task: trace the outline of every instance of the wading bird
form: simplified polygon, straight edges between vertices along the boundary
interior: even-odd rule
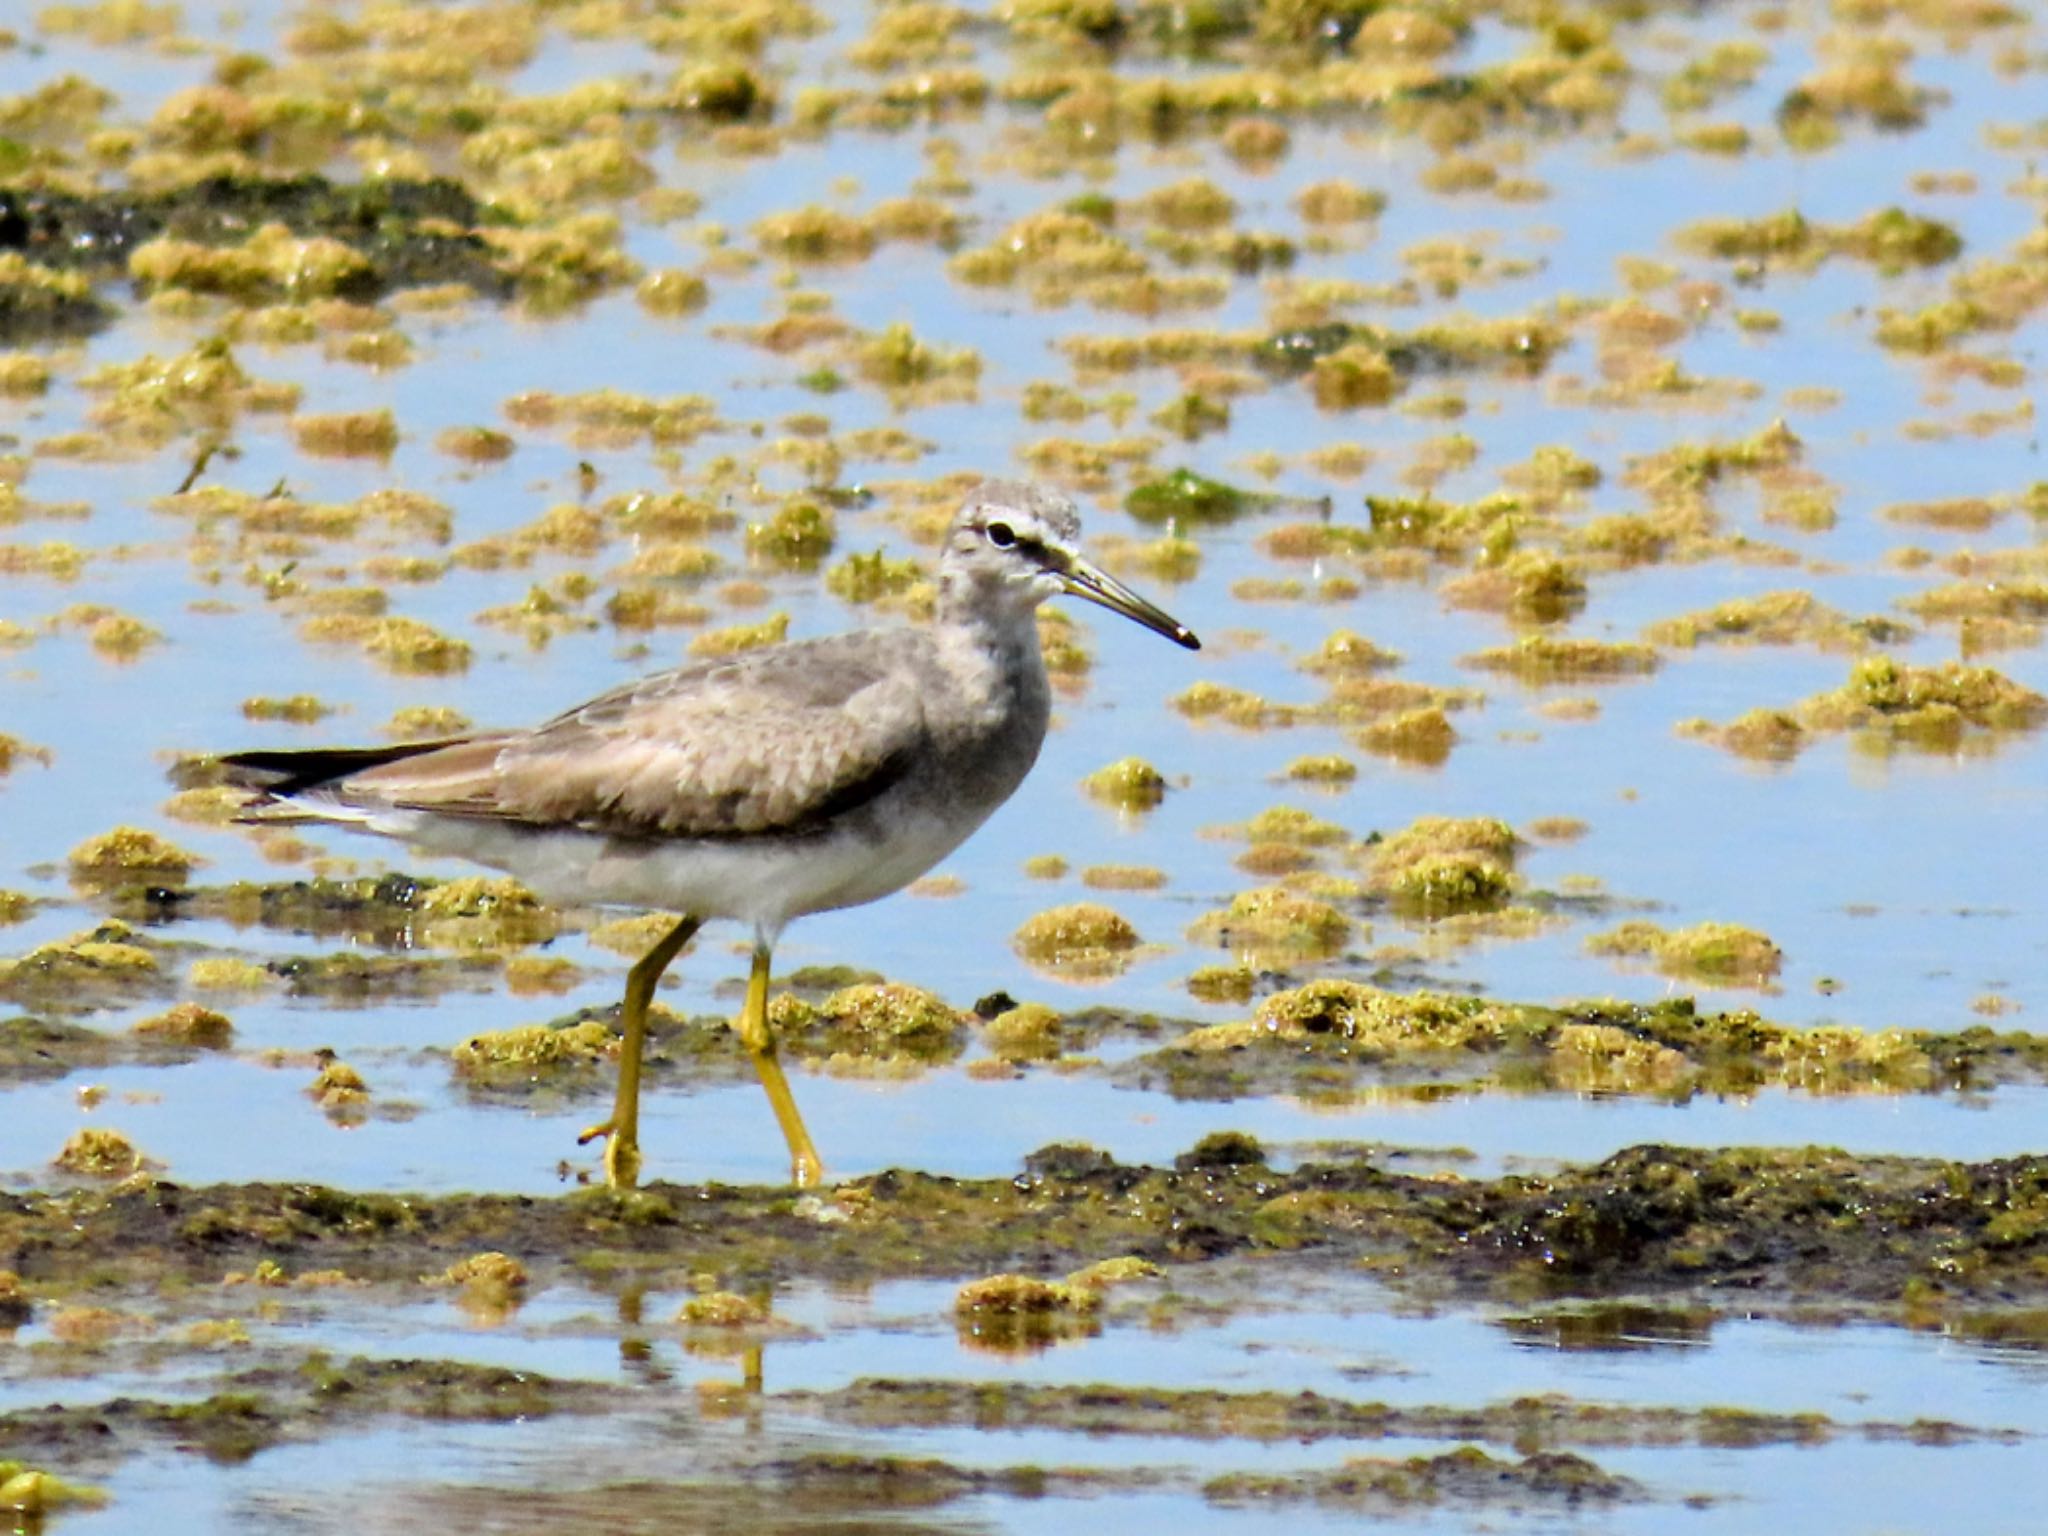
[[[938,560],[936,618],[925,628],[872,629],[772,646],[652,675],[610,691],[535,727],[373,748],[242,752],[223,757],[230,783],[262,792],[244,818],[322,821],[354,827],[503,870],[555,903],[643,907],[680,914],[675,924],[628,972],[613,1114],[580,1139],[604,1138],[607,1182],[625,1188],[637,1181],[639,1082],[648,1006],[660,976],[706,920],[728,918],[751,927],[754,953],[739,1030],[787,1140],[796,1183],[815,1184],[823,1169],[779,1063],[767,1011],[771,948],[791,918],[874,901],[914,881],[958,846],[1017,788],[1037,757],[1048,725],[1050,697],[1034,610],[1061,593],[1091,600],[1193,650],[1194,633],[1088,561],[1079,548],[1079,516],[1066,496],[1032,483],[992,480],[975,487],[948,529]]]

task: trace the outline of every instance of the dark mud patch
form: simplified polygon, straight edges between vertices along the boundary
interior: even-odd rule
[[[288,178],[218,176],[164,192],[114,189],[80,193],[48,189],[0,188],[0,251],[16,250],[46,268],[95,272],[123,269],[133,251],[154,238],[169,237],[211,246],[238,245],[264,224],[281,224],[299,237],[322,236],[344,242],[368,261],[336,291],[339,297],[365,302],[406,287],[459,282],[488,297],[509,298],[514,282],[500,269],[477,227],[495,220],[462,184],[446,179],[345,184],[309,174]]]
[[[1641,1485],[1571,1453],[1535,1453],[1519,1460],[1499,1459],[1470,1446],[1442,1454],[1401,1459],[1359,1458],[1333,1469],[1279,1475],[1232,1473],[1211,1480],[1203,1489],[1209,1501],[1226,1505],[1262,1505],[1300,1501],[1363,1510],[1443,1505],[1504,1505],[1517,1508],[1574,1508],[1588,1504],[1605,1505],[1647,1497]]]
[[[869,1378],[832,1391],[778,1394],[774,1401],[869,1430],[974,1428],[983,1431],[1045,1430],[1086,1435],[1304,1443],[1402,1438],[1456,1440],[1508,1447],[1525,1454],[1567,1447],[1614,1448],[1685,1445],[1736,1448],[1821,1444],[1840,1436],[1946,1444],[1961,1439],[2016,1439],[2012,1432],[1979,1430],[1947,1423],[1843,1422],[1818,1413],[1777,1414],[1725,1407],[1690,1408],[1589,1402],[1558,1394],[1532,1395],[1475,1407],[1357,1402],[1318,1393],[1165,1388],[1114,1384],[1065,1385],[1041,1383]]]
[[[0,1084],[61,1077],[76,1069],[102,1067],[122,1058],[121,1041],[88,1027],[24,1015],[0,1019]]]
[[[781,1189],[659,1185],[622,1195],[592,1190],[559,1197],[359,1195],[310,1185],[247,1184],[190,1189],[141,1176],[113,1189],[0,1196],[0,1261],[33,1290],[207,1279],[266,1260],[369,1280],[413,1279],[486,1247],[517,1256],[541,1283],[571,1266],[592,1279],[685,1286],[708,1274],[731,1288],[808,1277],[854,1282],[912,1275],[1056,1274],[1115,1255],[1182,1264],[1239,1253],[1297,1251],[1323,1262],[1363,1265],[1392,1284],[1433,1296],[1740,1295],[1749,1310],[1823,1306],[1843,1315],[1938,1317],[1945,1298],[2006,1307],[2048,1298],[2048,1157],[1969,1163],[1853,1155],[1828,1149],[1707,1151],[1642,1145],[1581,1169],[1471,1181],[1402,1174],[1355,1163],[1306,1165],[1284,1174],[1259,1163],[1214,1160],[1175,1170],[1124,1166],[1089,1148],[1047,1148],[1015,1178],[973,1181],[896,1170],[808,1196]]]
[[[183,1402],[122,1397],[83,1407],[50,1406],[0,1414],[0,1451],[99,1463],[164,1443],[226,1462],[240,1461],[280,1443],[309,1440],[380,1417],[491,1423],[531,1419],[561,1413],[596,1413],[614,1407],[615,1390],[599,1384],[558,1380],[527,1371],[440,1360],[333,1360],[317,1353],[296,1366],[262,1367],[222,1377],[208,1396]]]

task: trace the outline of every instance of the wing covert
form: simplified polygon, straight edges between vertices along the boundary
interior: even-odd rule
[[[487,754],[460,747],[464,760],[437,765],[435,752],[355,776],[346,791],[396,807],[546,825],[569,825],[622,836],[733,836],[805,829],[881,793],[901,778],[927,740],[916,670],[871,634],[794,645],[655,675],[600,696],[529,732],[494,738]]]

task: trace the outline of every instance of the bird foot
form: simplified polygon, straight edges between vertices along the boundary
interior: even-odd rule
[[[577,1137],[579,1146],[601,1138],[606,1141],[603,1157],[607,1187],[614,1190],[627,1190],[636,1186],[642,1163],[636,1135],[630,1132],[621,1133],[614,1118],[586,1129]]]

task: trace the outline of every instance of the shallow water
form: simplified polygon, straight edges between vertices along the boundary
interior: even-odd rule
[[[67,877],[66,854],[119,823],[153,827],[204,860],[194,883],[306,878],[314,859],[452,878],[467,868],[323,831],[294,863],[268,862],[245,832],[169,820],[160,810],[177,755],[374,739],[395,709],[449,705],[482,726],[531,720],[682,656],[695,627],[628,632],[601,621],[531,645],[483,611],[588,572],[594,618],[640,544],[386,582],[391,606],[475,647],[456,675],[403,676],[329,643],[262,587],[293,561],[310,588],[370,584],[377,555],[440,558],[528,526],[549,507],[664,486],[729,505],[743,525],[808,487],[773,451],[801,413],[846,433],[898,426],[925,445],[910,463],[847,452],[829,488],[874,488],[840,509],[831,564],[852,551],[930,556],[912,531],[942,476],[1028,472],[1045,438],[1154,440],[1143,463],[1074,487],[1092,534],[1156,537],[1121,509],[1132,486],[1184,466],[1231,484],[1332,503],[1331,521],[1359,526],[1363,497],[1414,495],[1428,445],[1455,432],[1477,451],[1426,483],[1447,502],[1485,496],[1539,446],[1569,444],[1603,477],[1528,534],[1531,547],[1572,549],[1588,521],[1653,509],[1630,462],[1684,443],[1734,442],[1784,419],[1804,444],[1799,464],[1833,488],[1833,526],[1810,532],[1767,520],[1757,476],[1731,474],[1701,504],[1714,534],[1750,547],[1615,568],[1585,557],[1586,602],[1549,632],[1620,641],[1652,623],[1764,592],[1803,589],[1844,614],[1907,617],[1963,552],[2031,551],[2043,508],[2034,421],[2039,308],[1922,359],[1874,339],[1878,315],[1943,299],[1957,269],[2001,255],[2038,269],[2041,23],[1975,25],[1940,6],[1835,18],[1767,6],[1600,16],[1629,72],[1612,113],[1492,121],[1467,151],[1548,194],[1531,201],[1429,190],[1440,155],[1393,114],[1285,113],[1287,152],[1265,165],[1235,161],[1212,134],[1027,164],[1046,114],[1000,103],[887,131],[841,125],[756,155],[656,110],[637,114],[653,174],[702,210],[664,225],[633,197],[592,198],[642,267],[701,271],[702,310],[650,315],[627,285],[556,314],[482,301],[397,316],[405,366],[327,361],[320,346],[235,343],[250,376],[303,387],[306,412],[390,408],[403,437],[385,456],[301,452],[281,415],[240,416],[201,482],[310,500],[422,491],[452,510],[447,542],[400,534],[197,546],[191,518],[156,505],[191,465],[201,433],[101,460],[45,450],[63,434],[94,430],[93,371],[221,333],[237,307],[212,298],[184,312],[98,287],[118,307],[87,339],[18,346],[50,362],[46,393],[0,398],[0,452],[22,455],[34,503],[85,503],[84,518],[11,515],[0,501],[0,546],[63,540],[90,553],[69,581],[0,573],[0,614],[31,643],[0,648],[0,732],[47,750],[0,773],[0,886],[40,904],[0,936],[7,957],[91,927],[108,909]],[[1113,1034],[1072,1070],[974,1070],[991,1052],[899,1077],[844,1075],[799,1062],[795,1087],[835,1178],[894,1168],[1004,1178],[1048,1142],[1089,1141],[1128,1163],[1162,1164],[1222,1130],[1259,1137],[1279,1166],[1371,1142],[1410,1171],[1489,1179],[1502,1171],[1594,1162],[1628,1146],[1831,1146],[1975,1163],[2038,1151],[2043,1089],[1592,1096],[1522,1084],[1182,1099],[1112,1074],[1187,1026],[1245,1018],[1253,1005],[1201,1001],[1186,988],[1198,968],[1235,958],[1185,935],[1240,890],[1242,842],[1209,834],[1289,803],[1341,824],[1351,839],[1396,832],[1422,816],[1574,817],[1587,825],[1568,843],[1528,843],[1515,878],[1524,894],[1559,898],[1534,936],[1447,940],[1447,929],[1364,899],[1342,903],[1359,924],[1341,953],[1261,976],[1263,992],[1326,975],[1387,977],[1512,1002],[1694,997],[1795,1026],[2026,1030],[2048,1008],[2040,730],[1971,731],[1949,750],[1887,744],[1879,732],[1815,734],[1792,762],[1757,762],[1677,732],[1697,718],[1722,723],[1841,686],[1854,657],[1816,644],[1665,648],[1653,676],[1528,687],[1463,659],[1528,631],[1444,588],[1482,562],[1467,548],[1416,580],[1275,555],[1263,539],[1298,510],[1185,529],[1202,551],[1193,579],[1130,576],[1206,639],[1193,658],[1097,611],[1072,613],[1095,662],[1011,804],[938,871],[963,887],[799,922],[776,955],[779,970],[844,963],[914,983],[963,1008],[997,992],[1067,1010],[1100,1006],[1172,1022]],[[1716,1297],[1714,1326],[1686,1344],[1607,1352],[1516,1343],[1502,1302],[1419,1301],[1310,1255],[1171,1266],[1175,1294],[1221,1294],[1220,1322],[1149,1327],[1135,1302],[1096,1334],[1017,1359],[974,1350],[954,1333],[952,1297],[963,1276],[889,1282],[858,1294],[798,1275],[775,1292],[776,1317],[807,1331],[768,1344],[762,1394],[735,1412],[733,1360],[689,1354],[666,1321],[621,1322],[616,1292],[570,1277],[493,1329],[437,1295],[344,1293],[264,1310],[238,1292],[90,1297],[158,1315],[167,1329],[194,1315],[241,1318],[259,1351],[470,1360],[621,1386],[618,1412],[514,1424],[374,1422],[224,1464],[159,1447],[76,1472],[111,1501],[58,1517],[64,1532],[609,1527],[579,1492],[642,1479],[669,1489],[747,1489],[771,1529],[781,1461],[821,1450],[936,1458],[963,1468],[1082,1467],[1132,1474],[1040,1498],[995,1488],[793,1507],[810,1521],[1034,1532],[1077,1518],[1141,1530],[1350,1523],[1341,1503],[1224,1504],[1202,1494],[1224,1471],[1293,1474],[1359,1455],[1436,1455],[1460,1443],[1098,1437],[1066,1430],[858,1429],[786,1396],[871,1376],[1320,1392],[1336,1398],[1475,1406],[1544,1391],[1615,1404],[1948,1420],[2002,1438],[1908,1443],[1837,1430],[1820,1445],[1595,1447],[1585,1453],[1642,1497],[1573,1509],[1540,1501],[1370,1507],[1387,1528],[2033,1530],[2040,1357],[1925,1322],[1808,1326]],[[64,1179],[49,1161],[85,1125],[121,1130],[181,1184],[305,1181],[354,1191],[555,1195],[596,1166],[573,1135],[601,1113],[609,1078],[535,1094],[479,1094],[455,1073],[448,1050],[485,1032],[616,1001],[626,961],[588,941],[583,913],[545,951],[576,962],[557,995],[514,996],[489,972],[425,1000],[290,998],[283,988],[213,1000],[233,1016],[231,1051],[0,1076],[0,1185],[10,1194]],[[1536,374],[1422,373],[1385,407],[1320,410],[1303,383],[1241,373],[1228,427],[1179,442],[1146,418],[1203,380],[1166,366],[1095,378],[1059,350],[1074,337],[1279,329],[1274,278],[1215,266],[1219,304],[1155,317],[973,285],[928,241],[893,241],[863,261],[743,263],[757,220],[815,203],[857,213],[909,192],[951,154],[967,179],[950,199],[968,250],[1015,219],[1101,193],[1121,203],[1116,231],[1143,250],[1138,198],[1199,174],[1301,246],[1287,279],[1393,283],[1404,251],[1446,239],[1529,270],[1413,301],[1337,305],[1331,313],[1405,330],[1455,317],[1557,316],[1566,346]],[[1359,748],[1330,723],[1247,730],[1188,719],[1167,702],[1202,679],[1310,705],[1326,685],[1296,665],[1349,627],[1402,655],[1394,676],[1483,690],[1447,759],[1426,767]],[[234,53],[285,58],[296,7],[189,4],[172,18],[188,45],[81,40],[58,20],[4,22],[0,99],[77,73],[116,98],[102,126],[144,125]],[[787,1160],[759,1092],[729,1074],[663,1076],[643,1112],[650,1178],[763,1185]],[[1896,204],[1954,230],[1961,256],[1924,269],[1842,257],[1747,272],[1684,247],[1680,227],[1705,217],[1851,222]],[[476,66],[489,109],[605,79],[652,93],[695,54],[655,53],[635,9],[533,7],[543,41],[523,61]],[[133,1341],[62,1358],[40,1320],[0,1338],[0,1412],[118,1395],[203,1395],[232,1354],[143,1359]],[[904,321],[926,342],[974,347],[982,370],[967,396],[938,402],[865,383],[830,347],[781,354],[736,331],[784,315],[793,289],[866,334]],[[1845,114],[1840,142],[1812,153],[1775,125],[1788,91],[1855,48],[1909,38],[1911,84],[1932,89],[1923,123],[1899,132]],[[724,424],[671,454],[514,424],[504,404],[522,391],[703,392]],[[1589,935],[1646,916],[1665,929],[1727,921],[1760,931],[1784,952],[1762,984],[1718,986],[1589,953]],[[709,535],[723,568],[687,596],[709,610],[702,628],[788,612],[791,634],[888,621],[751,555],[739,529]],[[1747,391],[1587,399],[1628,362],[1576,301],[1612,302],[1631,286],[1624,262],[1669,263],[1642,301],[1687,323],[1654,351]],[[178,967],[201,954],[273,963],[377,943],[217,920],[162,921],[151,937],[186,947],[149,1000],[80,1015],[111,1038],[191,989]],[[1028,71],[1103,64],[1124,78],[1203,81],[1236,66],[1030,41],[999,7],[958,39],[958,60],[1000,81]],[[1032,967],[1008,937],[1056,902],[1100,899],[1146,941],[1112,980],[1087,983]],[[812,37],[771,42],[767,69],[789,105],[808,86],[873,90],[846,54],[875,19],[848,7]],[[677,967],[662,998],[686,1015],[732,1012],[741,936],[715,930]],[[1664,83],[1718,43],[1760,43],[1759,71],[1700,113],[1660,104]],[[1293,200],[1342,175],[1385,193],[1378,217],[1321,248]],[[1079,781],[1135,754],[1172,784],[1157,810],[1122,814],[1091,801]],[[1526,55],[1536,34],[1488,8],[1436,67],[1475,72]],[[365,1076],[367,1118],[335,1123],[307,1095],[313,1050],[330,1046]],[[1122,419],[1028,421],[1026,384],[1133,396]],[[162,633],[139,657],[95,652],[72,605],[104,604]],[[1983,523],[1959,531],[1884,516],[1893,503],[1990,497]],[[1243,579],[1346,577],[1362,584],[1335,603],[1233,594]],[[45,171],[90,163],[83,138],[1,117]],[[464,463],[434,446],[440,432],[488,424],[518,446],[504,463]],[[337,711],[314,727],[246,720],[244,700],[311,693]],[[1283,779],[1297,757],[1340,752],[1359,776],[1334,794]],[[1089,864],[1136,864],[1166,876],[1158,891],[1088,891]],[[1700,121],[1744,124],[1755,145],[1737,156],[1679,147]],[[502,194],[452,137],[420,146],[428,167]],[[2036,643],[1967,658],[2048,692]],[[1923,667],[1959,656],[1954,624],[1883,647]],[[1309,456],[1339,441],[1366,445],[1371,466],[1347,479]],[[821,395],[801,381],[828,360],[851,387]],[[1915,177],[1969,173],[1971,190],[1916,190]],[[1595,698],[1593,718],[1546,712],[1560,698]],[[1072,872],[1033,880],[1028,859],[1059,855]],[[2031,131],[2034,150],[1999,148],[2000,125]],[[1735,311],[1769,309],[1782,328],[1753,331]],[[683,1298],[650,1295],[644,1315],[665,1320]]]

